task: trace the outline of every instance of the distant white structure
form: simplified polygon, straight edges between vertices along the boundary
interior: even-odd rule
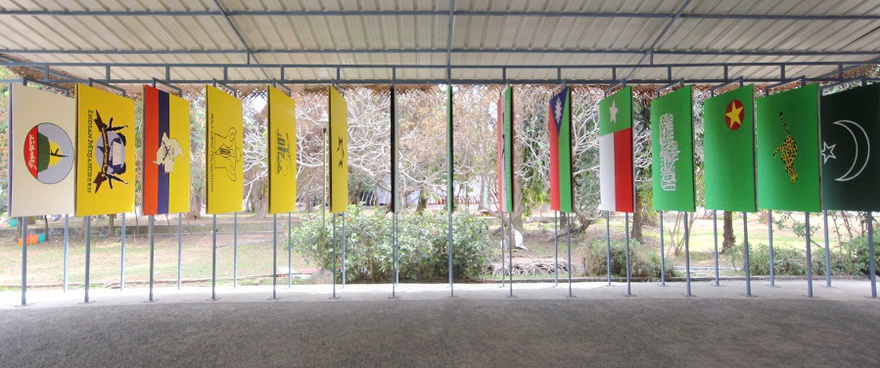
[[[528,251],[529,249],[524,246],[523,237],[521,233],[517,230],[514,229],[513,232],[514,244],[514,248],[517,249]],[[503,247],[503,242],[502,244],[502,249]]]

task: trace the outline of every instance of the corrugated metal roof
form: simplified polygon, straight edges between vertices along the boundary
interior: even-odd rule
[[[419,81],[443,81],[449,66],[452,79],[459,81],[546,81],[573,80],[608,81],[623,78],[650,81],[682,78],[708,81],[739,76],[754,80],[771,80],[799,75],[814,77],[845,67],[876,61],[880,53],[880,0],[809,1],[789,0],[770,1],[632,0],[608,1],[444,0],[422,1],[380,0],[291,1],[175,0],[107,0],[48,1],[0,0],[0,54],[40,67],[47,65],[80,78],[106,79],[108,64],[112,81],[123,82],[167,77],[182,81],[283,79],[290,82],[325,82],[339,77],[343,82]],[[450,34],[450,9],[453,5],[453,26]]]

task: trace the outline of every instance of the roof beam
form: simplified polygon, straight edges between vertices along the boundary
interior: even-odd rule
[[[449,48],[443,49],[436,48],[366,49],[251,49],[247,50],[235,49],[181,50],[67,50],[58,49],[48,50],[31,49],[3,50],[3,54],[50,54],[73,55],[176,55],[187,54],[191,55],[236,54],[254,55],[263,54],[408,54],[443,53],[522,54],[622,54],[641,55],[646,53],[645,49],[484,49]],[[753,56],[871,56],[880,55],[877,50],[825,51],[796,50],[792,51],[756,50],[654,50],[653,55]]]
[[[230,17],[226,12],[219,0],[213,0],[222,13],[226,21],[247,51],[248,55],[248,62],[252,56],[255,62],[259,67],[260,63],[255,54],[254,53]],[[268,73],[266,71],[261,65],[260,69],[266,79],[269,79]]]
[[[448,29],[447,52],[446,60],[447,68],[447,79],[451,81],[452,77],[451,72],[451,58],[453,50],[452,39],[453,39],[454,21],[455,0],[450,0],[449,16]]]
[[[686,7],[690,4],[691,0],[685,0],[681,7],[680,7],[675,15],[665,26],[660,33],[654,40],[647,50],[645,50],[642,56],[636,64],[641,65],[648,56],[651,56],[651,64],[653,64],[653,56],[654,50],[656,46],[659,42],[666,34],[669,30],[673,24],[680,16],[684,11]],[[635,73],[636,69],[634,67],[630,72],[624,79],[631,79],[632,75]]]
[[[195,17],[214,16],[218,17],[261,16],[338,16],[342,17],[353,16],[447,16],[449,11],[443,10],[251,10],[229,11],[196,10],[188,11],[162,11],[140,10],[123,11],[107,10],[7,10],[0,10],[0,15],[29,16],[92,16],[137,17],[147,16],[160,17]],[[813,21],[819,20],[870,21],[880,20],[880,15],[876,14],[732,14],[697,13],[609,12],[575,12],[487,11],[460,10],[453,13],[458,16],[507,17],[587,18],[626,18],[669,19],[677,17],[687,19],[710,19],[790,20]]]
[[[639,64],[635,63],[615,64],[543,65],[534,64],[518,65],[488,64],[459,64],[455,65],[437,64],[348,64],[344,65],[334,64],[279,64],[215,63],[160,63],[138,62],[43,62],[21,61],[0,61],[0,66],[13,67],[26,67],[43,68],[47,66],[54,68],[72,67],[101,68],[108,66],[115,68],[214,68],[241,69],[264,68],[307,69],[378,69],[396,70],[417,69],[431,69],[444,70],[448,68],[454,69],[497,70],[554,70],[558,69],[567,70],[590,69],[625,69],[629,68],[646,69],[658,69],[673,68],[678,69],[716,67],[778,67],[782,65],[791,66],[832,66],[836,67],[840,65],[875,65],[880,64],[880,59],[875,58],[863,61],[843,60],[807,61],[753,62],[718,62],[696,63],[671,63]],[[1,56],[0,60],[11,60]]]

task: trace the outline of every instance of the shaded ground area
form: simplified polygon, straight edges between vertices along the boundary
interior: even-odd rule
[[[365,366],[405,367],[424,366],[879,366],[880,356],[877,345],[880,311],[877,301],[857,297],[837,299],[830,297],[812,300],[796,298],[683,298],[679,293],[680,283],[667,288],[643,284],[638,297],[622,298],[623,286],[579,288],[574,299],[563,297],[564,288],[518,286],[518,298],[505,298],[503,288],[463,286],[457,298],[446,298],[441,286],[429,294],[405,293],[401,299],[387,299],[388,294],[349,286],[339,300],[327,300],[326,290],[316,292],[318,286],[304,286],[276,301],[267,300],[266,288],[245,293],[225,291],[220,302],[207,302],[201,294],[177,298],[162,292],[167,298],[151,304],[129,300],[120,302],[107,294],[91,305],[43,303],[34,307],[0,309],[0,359],[4,366]],[[707,287],[697,294],[736,293],[742,285],[732,284],[722,288]],[[787,283],[783,289],[789,291],[801,285]],[[414,285],[401,285],[401,289],[415,289]],[[648,290],[665,293],[654,297]],[[592,297],[603,292],[611,297]]]

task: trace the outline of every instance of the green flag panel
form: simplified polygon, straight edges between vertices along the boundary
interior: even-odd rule
[[[509,85],[504,91],[503,101],[504,105],[503,116],[504,148],[504,212],[513,212],[515,199],[514,190],[514,142],[513,89]]]
[[[758,206],[762,209],[814,212],[820,211],[818,112],[819,92],[819,84],[812,84],[800,88],[757,99],[757,155]]]
[[[821,113],[820,128],[822,141],[819,146],[822,171],[822,204],[824,209],[833,210],[874,211],[880,210],[880,193],[877,189],[877,183],[880,183],[880,150],[877,144],[880,140],[880,84],[874,84],[821,97]]]
[[[656,99],[651,103],[652,165],[652,177],[654,206],[656,210],[694,212],[695,206],[693,148],[692,95],[692,86],[685,86],[676,91]]]
[[[754,105],[754,86],[748,85],[704,101],[704,171],[706,208],[712,210],[722,210],[740,212],[756,212],[755,154],[754,149],[755,142]]]

